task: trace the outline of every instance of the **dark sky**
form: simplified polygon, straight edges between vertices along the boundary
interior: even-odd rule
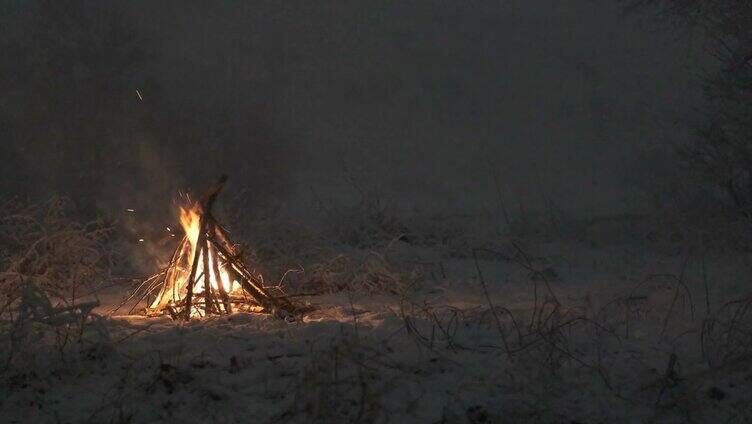
[[[628,185],[636,158],[644,151],[682,134],[683,126],[674,122],[698,103],[697,64],[701,60],[699,43],[673,35],[643,17],[622,17],[619,2],[607,0],[415,1],[158,1],[136,0],[124,4],[134,16],[136,25],[153,50],[154,60],[132,78],[133,94],[139,89],[148,103],[155,98],[174,104],[198,105],[208,113],[195,119],[216,120],[215,111],[231,110],[233,114],[260,122],[279,152],[273,159],[253,158],[253,140],[223,139],[222,143],[248,143],[248,167],[254,167],[254,160],[266,160],[264,167],[287,176],[289,207],[307,208],[310,185],[327,197],[353,194],[342,175],[351,174],[364,184],[377,186],[407,207],[471,212],[494,206],[494,187],[489,168],[496,167],[506,202],[516,204],[521,198],[529,206],[537,206],[544,195],[552,198],[560,207],[587,214],[638,209]],[[164,151],[157,148],[145,155],[152,163],[168,163],[161,172],[168,179],[171,167]],[[127,137],[143,137],[145,145],[160,145],[159,136],[135,132]]]
[[[578,0],[535,0],[527,1],[382,1],[378,2],[318,1],[135,2],[143,27],[163,42],[159,67],[172,95],[189,97],[210,103],[228,97],[241,106],[260,101],[270,107],[274,127],[298,154],[295,180],[331,188],[341,184],[343,163],[401,197],[429,205],[474,209],[493,186],[487,160],[494,162],[511,203],[520,195],[536,197],[542,185],[564,207],[585,208],[588,212],[627,208],[631,199],[623,182],[637,150],[661,141],[677,117],[698,99],[694,70],[698,48],[639,17],[622,18],[617,2]]]

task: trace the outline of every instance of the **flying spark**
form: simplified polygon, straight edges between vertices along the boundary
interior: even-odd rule
[[[143,102],[143,98],[139,90],[137,88],[136,91],[137,95],[141,102]]]

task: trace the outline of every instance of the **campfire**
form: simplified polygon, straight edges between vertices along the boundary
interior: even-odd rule
[[[288,318],[295,309],[291,302],[284,297],[271,295],[259,275],[254,275],[244,263],[238,248],[232,243],[226,230],[216,221],[211,212],[213,204],[228,178],[224,175],[200,200],[180,208],[180,221],[185,234],[175,250],[165,268],[142,283],[138,291],[148,294],[157,292],[156,298],[150,303],[146,311],[149,316],[169,315],[175,319],[185,319],[220,314],[227,314],[238,311],[265,312]]]

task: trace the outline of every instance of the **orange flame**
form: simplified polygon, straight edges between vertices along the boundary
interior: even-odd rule
[[[200,217],[200,206],[198,203],[189,209],[180,206],[180,221],[191,247],[191,250],[188,263],[192,264],[196,252],[200,229],[201,220]],[[220,290],[220,282],[216,281],[215,273],[210,270],[214,270],[214,263],[217,259],[216,251],[212,248],[208,248],[209,256],[208,255],[209,281],[213,292],[216,293]],[[230,276],[224,266],[218,266],[222,288],[225,292],[229,293],[236,289],[238,285],[234,280],[231,284]],[[196,277],[196,284],[194,287],[194,292],[199,293],[204,291],[204,283],[206,276],[199,270]],[[200,270],[203,270],[203,251],[199,253],[198,265]],[[199,272],[202,277],[199,278]]]

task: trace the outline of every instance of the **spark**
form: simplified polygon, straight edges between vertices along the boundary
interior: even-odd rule
[[[137,95],[141,102],[143,102],[143,98],[139,90],[137,88],[136,91]]]
[[[171,228],[168,226],[164,227],[166,228],[166,231],[171,232]]]
[[[135,210],[131,208],[127,208],[126,210],[127,212],[131,212],[131,213],[135,212]]]
[[[144,242],[144,240],[145,239],[141,238],[137,241],[140,242]]]

